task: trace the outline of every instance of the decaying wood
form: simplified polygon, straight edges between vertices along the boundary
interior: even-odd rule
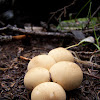
[[[0,35],[0,42],[9,41],[13,40],[11,39],[18,40],[26,38],[26,35],[19,35],[15,36],[9,35],[3,35],[5,36]]]
[[[87,66],[87,67],[91,67],[92,66],[97,69],[100,69],[100,65],[99,65],[95,63],[93,63],[89,61],[83,61],[75,57],[74,56],[74,60],[78,63],[80,63]]]
[[[59,37],[65,38],[66,37],[72,37],[73,38],[74,37],[72,33],[71,35],[71,31],[73,30],[67,30],[63,32],[64,31],[54,32],[50,32],[38,31],[28,30],[21,28],[15,27],[17,26],[7,25],[6,27],[0,28],[0,31],[8,29],[14,31],[19,32],[19,35],[21,33],[27,35],[32,35],[45,36]],[[88,33],[86,32],[90,33],[95,31],[93,30],[97,31],[100,31],[100,28],[96,28],[92,29],[82,30],[83,33]]]
[[[27,35],[34,35],[47,36],[60,37],[64,37],[69,36],[74,37],[69,33],[65,33],[61,34],[60,32],[49,32],[37,31],[39,32],[35,31],[30,31],[20,28],[18,28],[10,25],[6,27],[9,27],[7,28],[12,30],[15,31],[20,32]]]

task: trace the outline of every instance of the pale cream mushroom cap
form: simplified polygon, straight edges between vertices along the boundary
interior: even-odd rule
[[[49,82],[50,80],[50,75],[48,70],[42,67],[35,67],[37,68],[33,68],[29,70],[26,74],[24,78],[24,84],[27,89],[31,90],[39,84],[45,82]]]
[[[54,58],[56,62],[63,61],[70,61],[74,62],[74,58],[70,51],[65,49],[66,48],[60,47],[53,49],[47,54]]]
[[[66,95],[65,91],[59,84],[52,82],[45,82],[40,84],[34,88],[31,94],[31,100],[66,100]]]
[[[67,61],[62,61],[60,62],[59,62],[53,65],[50,69],[51,78],[53,81],[54,82],[58,83],[59,84],[67,91],[72,90],[79,87],[83,79],[83,73],[80,67],[75,63]]]
[[[49,70],[53,64],[54,65],[56,63],[54,59],[55,58],[50,57],[52,56],[46,55],[39,55],[37,56],[36,56],[33,58],[32,59],[29,63],[27,69],[30,70],[31,68],[38,67],[43,67]]]

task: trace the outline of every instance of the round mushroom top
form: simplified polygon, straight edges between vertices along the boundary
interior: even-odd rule
[[[50,57],[52,56],[46,55],[37,55],[39,56],[34,56],[36,57],[32,58],[28,65],[27,69],[30,70],[31,68],[38,67],[43,67],[49,70],[53,64],[54,65],[56,63],[54,59],[55,58]]]
[[[70,61],[74,62],[74,58],[70,51],[65,49],[66,48],[60,47],[53,49],[47,54],[54,58],[56,62],[63,61]]]
[[[45,82],[49,82],[50,80],[50,75],[48,70],[42,67],[37,67],[30,69],[25,75],[24,80],[24,84],[27,89],[31,90],[39,84]]]
[[[50,71],[51,77],[51,78],[53,81],[54,82],[58,83],[59,84],[67,91],[72,90],[79,87],[83,79],[83,73],[80,67],[75,63],[67,61],[63,61],[59,62],[55,64],[51,67],[49,71]]]
[[[34,88],[31,94],[31,100],[66,100],[66,94],[64,90],[59,84],[52,82],[45,82],[40,84]]]

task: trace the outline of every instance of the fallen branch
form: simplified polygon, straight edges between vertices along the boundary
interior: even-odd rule
[[[91,67],[92,66],[97,69],[100,69],[100,65],[99,65],[95,63],[93,63],[89,61],[83,61],[75,57],[74,56],[74,60],[78,63],[80,63],[87,66],[87,67]]]
[[[48,32],[38,31],[28,30],[16,27],[17,26],[8,25],[5,27],[0,28],[0,31],[6,30],[7,29],[21,33],[27,35],[36,35],[40,36],[38,35],[43,36],[47,36],[60,37],[64,37],[62,38],[67,37],[74,37],[72,33],[71,35],[72,31],[73,30],[68,30],[64,32],[63,31],[55,32]],[[88,33],[86,32],[90,33],[95,31],[93,30],[97,31],[100,31],[100,28],[96,28],[92,29],[82,30],[82,33]]]
[[[18,40],[26,38],[26,35],[19,35],[15,36],[9,35],[3,35],[5,36],[0,35],[0,42],[9,41],[13,40],[11,39]]]
[[[20,28],[18,28],[10,25],[9,24],[8,29],[15,31],[20,32],[27,35],[35,35],[46,36],[50,36],[63,37],[69,36],[73,37],[72,34],[68,33],[64,33],[62,34],[58,32],[49,32],[37,31],[39,32],[35,31],[31,31]]]

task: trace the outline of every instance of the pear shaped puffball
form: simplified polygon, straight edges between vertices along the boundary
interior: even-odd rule
[[[48,70],[42,67],[35,67],[37,68],[33,68],[29,70],[26,74],[24,78],[24,84],[27,89],[31,90],[39,84],[45,82],[49,82],[50,80],[50,75]]]
[[[80,67],[75,63],[67,61],[62,61],[60,62],[59,62],[53,65],[50,69],[51,78],[53,81],[54,82],[58,83],[59,84],[67,91],[72,90],[79,87],[83,79],[83,73]]]
[[[34,88],[31,94],[31,100],[66,100],[66,94],[64,90],[59,84],[52,82],[45,82],[40,84]]]
[[[53,49],[47,54],[54,58],[56,62],[63,61],[70,61],[74,62],[74,58],[70,51],[65,49],[66,48],[60,47]]]
[[[54,65],[56,63],[54,59],[55,58],[50,57],[52,56],[46,55],[39,55],[37,56],[36,56],[33,58],[32,59],[29,63],[27,69],[30,70],[31,68],[38,67],[43,67],[49,70],[53,64]]]

